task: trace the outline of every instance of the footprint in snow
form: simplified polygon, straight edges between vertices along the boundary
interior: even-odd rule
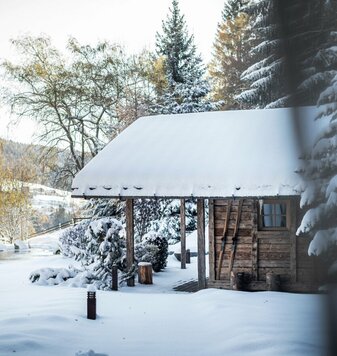
[[[84,352],[80,351],[75,354],[75,356],[109,356],[109,355],[101,353],[96,353],[92,350],[88,350],[90,351]]]

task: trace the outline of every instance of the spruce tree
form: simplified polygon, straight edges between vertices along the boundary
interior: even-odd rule
[[[324,25],[320,38],[324,39],[313,54],[305,61],[307,77],[300,86],[301,94],[308,92],[315,96],[317,91],[322,90],[317,100],[318,112],[317,119],[326,121],[312,150],[304,157],[302,174],[306,183],[302,194],[301,205],[307,209],[298,232],[308,233],[314,238],[309,249],[310,254],[318,255],[325,253],[325,257],[332,257],[337,260],[337,224],[336,220],[337,208],[337,83],[337,25],[335,19],[337,11],[337,1],[320,1],[316,4],[316,20]]]
[[[304,2],[300,0],[258,0],[247,7],[247,12],[255,17],[253,25],[253,32],[258,44],[252,49],[253,63],[242,75],[242,79],[250,83],[250,89],[244,91],[236,98],[241,102],[245,103],[254,108],[286,107],[296,105],[314,105],[322,87],[313,82],[309,90],[300,85],[307,76],[314,74],[313,69],[308,64],[308,59],[312,57],[325,39],[328,26],[324,18],[324,8],[327,3],[332,3],[336,1],[310,0]]]
[[[163,58],[165,75],[167,80],[167,87],[164,93],[158,99],[158,104],[154,109],[155,113],[168,114],[185,113],[207,111],[216,109],[216,105],[208,101],[206,97],[210,90],[207,82],[204,78],[205,70],[200,55],[198,55],[193,35],[189,35],[184,17],[180,12],[179,5],[177,0],[172,0],[172,6],[169,10],[169,14],[166,20],[162,22],[162,33],[157,33],[156,38],[156,50],[158,58]]]
[[[250,38],[251,34],[250,27],[249,16],[242,10],[247,1],[229,0],[225,5],[222,15],[222,21],[218,25],[214,47],[213,58],[209,67],[209,73],[212,81],[213,93],[213,99],[222,101],[224,109],[242,108],[245,105],[239,105],[235,98],[238,95],[245,89],[247,89],[247,84],[240,79],[243,72],[251,62],[251,57],[249,53],[251,46]]]

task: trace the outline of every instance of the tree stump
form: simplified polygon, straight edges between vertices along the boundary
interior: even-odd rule
[[[274,272],[269,272],[267,273],[266,274],[266,278],[267,290],[270,291],[280,291],[281,284],[280,275],[276,274],[272,273]]]
[[[230,281],[231,289],[241,291],[239,290],[244,290],[244,272],[233,272],[232,270],[230,277]]]
[[[153,284],[152,279],[152,264],[147,262],[142,262],[138,263],[138,282],[141,284]]]

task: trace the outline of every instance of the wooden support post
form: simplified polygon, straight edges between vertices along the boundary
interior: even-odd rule
[[[127,200],[126,198],[126,253],[127,267],[129,271],[132,267],[134,263],[134,231],[133,210],[133,199],[128,198]],[[134,277],[127,279],[127,285],[132,288],[135,284]]]
[[[185,212],[185,201],[182,197],[182,199],[180,199],[180,228],[181,236],[180,234],[181,248],[181,269],[186,269],[186,231]]]
[[[206,288],[206,283],[205,248],[205,221],[204,200],[199,198],[197,201],[197,224],[198,246],[198,284],[200,290]]]
[[[214,224],[214,201],[213,199],[209,199],[209,279],[212,281],[216,280],[215,279],[215,243]]]

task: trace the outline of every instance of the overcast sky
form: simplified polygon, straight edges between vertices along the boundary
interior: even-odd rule
[[[75,37],[82,43],[94,43],[98,40],[102,39],[123,44],[130,53],[138,52],[145,48],[154,50],[155,33],[161,29],[161,23],[166,17],[171,0],[0,0],[0,59],[6,58],[15,59],[15,53],[9,43],[9,39],[25,34],[37,35],[44,34],[50,36],[53,42],[58,48],[63,49],[69,36]],[[221,19],[221,13],[225,0],[179,0],[180,8],[185,17],[188,26],[189,32],[194,34],[197,46],[206,63],[211,57],[212,45],[218,23]],[[30,143],[34,130],[32,123],[21,123],[19,127],[8,128],[8,115],[2,107],[0,114],[0,136]]]

